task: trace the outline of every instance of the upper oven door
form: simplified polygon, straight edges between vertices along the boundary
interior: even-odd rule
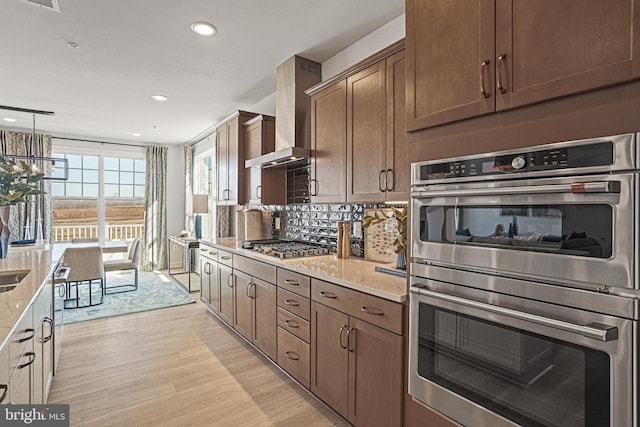
[[[636,199],[635,174],[617,174],[464,184],[436,185],[413,189],[411,212],[412,254],[414,258],[477,271],[488,270],[495,274],[591,288],[601,288],[605,286],[636,289],[636,258],[633,245],[637,240]]]

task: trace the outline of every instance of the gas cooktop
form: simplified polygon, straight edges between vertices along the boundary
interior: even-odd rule
[[[256,252],[282,259],[322,255],[328,255],[330,250],[320,245],[308,242],[281,240],[274,239],[272,240],[264,240],[242,241],[242,248],[247,249],[251,249]]]

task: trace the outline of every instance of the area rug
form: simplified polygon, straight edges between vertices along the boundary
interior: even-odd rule
[[[64,324],[73,323],[126,314],[151,310],[168,307],[194,303],[195,301],[183,288],[159,272],[141,272],[139,274],[139,284],[138,289],[134,291],[105,295],[103,304],[81,308],[65,309],[64,316]],[[107,276],[109,287],[133,282],[133,271],[109,272]],[[88,286],[80,286],[81,305],[86,303]],[[100,299],[98,286],[93,286],[94,290],[92,297],[94,302]]]

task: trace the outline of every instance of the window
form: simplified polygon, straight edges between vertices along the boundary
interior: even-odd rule
[[[67,181],[52,181],[51,188],[53,203],[53,241],[66,241],[79,237],[95,237],[107,239],[124,239],[142,237],[144,228],[144,201],[146,164],[142,154],[119,157],[107,155],[66,153],[55,152],[52,157],[68,159],[69,176]]]

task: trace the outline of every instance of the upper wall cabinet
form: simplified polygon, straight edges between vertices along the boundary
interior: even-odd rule
[[[252,167],[245,169],[245,194],[247,204],[281,205],[286,203],[286,169],[264,169]],[[260,115],[244,123],[245,141],[245,159],[251,159],[275,151],[275,117],[266,115]]]
[[[546,0],[406,0],[406,54],[407,58],[406,129],[411,131],[487,113],[521,106],[639,78],[640,66],[636,63],[640,50],[639,22],[640,18],[640,2],[632,0]]]
[[[245,202],[245,197],[244,193],[245,187],[244,181],[245,175],[245,168],[244,164],[245,158],[245,131],[243,125],[246,121],[256,116],[256,114],[243,111],[238,111],[222,122],[216,129],[217,137],[217,204],[222,205],[235,205]]]

